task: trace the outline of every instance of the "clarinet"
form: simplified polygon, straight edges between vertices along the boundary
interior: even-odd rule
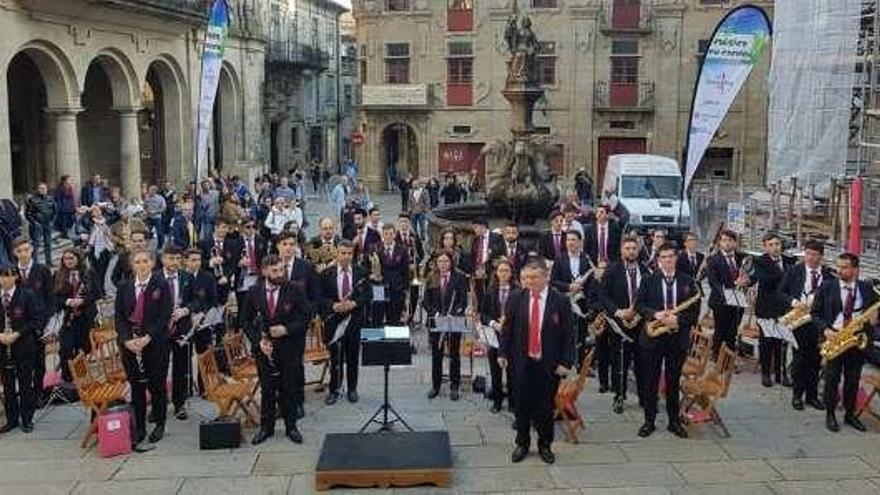
[[[15,368],[15,364],[13,361],[12,348],[12,344],[6,345],[6,362],[4,368],[7,370],[12,370]],[[4,326],[3,333],[8,336],[13,333],[13,331],[10,324],[8,307],[5,304],[3,309],[4,313]]]
[[[260,322],[261,327],[260,332],[262,337],[270,341],[273,347],[271,354],[265,357],[268,365],[268,371],[269,375],[275,377],[280,376],[280,371],[275,361],[275,342],[268,330],[268,324],[265,320]],[[264,316],[268,318],[268,314]]]
[[[143,359],[142,352],[135,352],[135,357],[138,368],[138,374],[137,381],[141,383],[146,383],[147,381],[146,371],[144,365]],[[141,323],[133,325],[133,333],[136,339],[142,337],[141,333],[143,329]]]

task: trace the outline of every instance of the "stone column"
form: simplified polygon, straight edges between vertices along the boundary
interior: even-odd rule
[[[0,177],[6,178],[6,180],[0,180],[0,197],[5,198],[12,198],[13,194],[12,173],[11,139],[9,121],[8,122],[9,113],[8,104],[7,85],[5,81],[0,85]]]
[[[83,109],[70,107],[71,108],[47,108],[47,113],[51,116],[55,143],[55,166],[56,180],[65,175],[69,176],[75,191],[78,191],[81,184],[81,168],[78,138],[77,115]]]
[[[124,195],[128,197],[140,196],[141,174],[138,122],[138,108],[116,108],[119,115],[120,135],[120,183]]]

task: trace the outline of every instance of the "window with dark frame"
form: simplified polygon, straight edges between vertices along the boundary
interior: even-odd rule
[[[551,41],[539,43],[536,60],[537,64],[538,77],[539,81],[542,85],[554,85],[556,82],[556,64],[557,60],[556,43]]]
[[[409,43],[388,43],[385,47],[385,82],[388,84],[408,84],[410,81],[410,68]]]
[[[558,7],[558,0],[531,0],[531,8],[554,8]]]
[[[637,40],[623,39],[612,40],[611,53],[611,84],[636,84],[638,80],[639,54],[639,44]]]
[[[447,82],[454,84],[469,84],[473,82],[473,44],[469,41],[452,41],[448,43],[447,74]]]
[[[409,0],[386,0],[386,11],[393,12],[405,12],[410,10]]]

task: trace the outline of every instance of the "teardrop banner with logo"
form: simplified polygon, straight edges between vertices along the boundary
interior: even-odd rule
[[[717,130],[761,55],[769,43],[772,32],[772,27],[766,12],[758,6],[744,5],[731,10],[721,21],[711,37],[701,64],[695,88],[687,139],[684,190],[684,196],[699,165]]]
[[[218,87],[229,21],[228,8],[225,0],[215,0],[211,10],[209,21],[206,32],[202,56],[201,75],[199,91],[199,104],[197,113],[196,134],[194,159],[195,179],[200,181],[207,176],[207,147],[212,121],[214,105]]]

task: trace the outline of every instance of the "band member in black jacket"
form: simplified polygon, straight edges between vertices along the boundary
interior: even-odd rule
[[[552,287],[570,298],[580,297],[579,306],[583,315],[588,313],[588,293],[591,281],[587,274],[593,266],[587,255],[582,248],[583,244],[580,231],[572,230],[565,233],[563,253],[553,262],[550,282]],[[600,380],[600,390],[608,390],[609,353],[610,349],[608,336],[604,334],[596,341],[598,367]],[[587,321],[583,318],[572,313],[572,328],[576,336],[576,347],[577,363],[581,362],[586,353],[587,327]]]
[[[550,287],[548,270],[544,259],[538,257],[529,259],[522,271],[523,289],[507,304],[501,344],[501,367],[511,367],[514,377],[516,405],[516,447],[511,457],[512,463],[520,462],[527,456],[531,442],[530,431],[533,424],[538,434],[538,451],[541,458],[547,464],[555,463],[555,456],[551,449],[554,434],[553,427],[554,398],[558,388],[560,377],[568,374],[573,366],[575,352],[574,345],[575,333],[571,328],[570,303],[565,296]]]
[[[172,294],[166,282],[153,274],[154,262],[150,254],[145,251],[137,251],[130,254],[134,277],[125,281],[116,295],[115,308],[115,324],[119,346],[122,351],[122,358],[131,389],[131,404],[134,411],[135,425],[132,441],[138,451],[140,443],[146,438],[146,392],[148,388],[152,399],[151,408],[156,425],[148,439],[151,444],[163,439],[167,410],[166,380],[167,374],[167,335],[173,308]]]
[[[219,303],[224,305],[235,282],[239,277],[240,271],[239,262],[241,258],[242,250],[239,236],[232,236],[230,222],[221,216],[217,220],[212,237],[203,239],[200,243],[204,268],[214,274],[218,290]]]
[[[136,251],[148,251],[146,232],[142,230],[132,230],[128,236],[127,243],[124,250],[120,251],[117,256],[117,261],[111,273],[111,281],[117,289],[122,286],[124,282],[132,277],[131,254]],[[99,282],[103,283],[103,279]]]
[[[798,345],[793,354],[793,386],[792,407],[796,410],[804,410],[804,402],[818,410],[824,410],[825,406],[818,396],[818,388],[820,364],[819,344],[821,331],[814,322],[810,321],[793,332]],[[822,265],[822,259],[824,255],[824,244],[815,240],[807,240],[804,244],[804,255],[803,262],[789,268],[779,285],[778,290],[786,302],[786,307],[791,308],[809,306],[822,283],[835,277],[830,269]]]
[[[356,403],[359,398],[357,393],[360,346],[360,331],[366,321],[365,316],[370,305],[372,294],[367,271],[362,267],[352,264],[354,245],[345,239],[338,244],[336,262],[320,274],[320,295],[319,304],[324,323],[324,339],[331,352],[331,370],[329,391],[324,403],[332,405],[338,401],[344,362],[346,375],[347,399],[352,403]],[[335,335],[340,324],[350,317],[341,337],[334,342]]]
[[[611,220],[609,216],[609,206],[601,203],[596,209],[596,223],[585,231],[585,249],[594,263],[598,264],[599,260],[609,262],[619,259],[620,252],[621,236],[620,228],[617,223]]]
[[[409,257],[410,267],[410,283],[408,288],[409,306],[409,313],[404,324],[410,324],[413,320],[414,316],[417,312],[414,307],[417,304],[420,290],[420,285],[416,283],[412,277],[419,278],[419,271],[426,254],[422,240],[412,228],[412,222],[408,213],[401,213],[398,217],[398,232],[396,242],[404,246]]]
[[[256,357],[260,376],[261,398],[261,428],[252,440],[252,445],[258,445],[273,436],[276,419],[276,403],[279,407],[286,429],[286,435],[293,443],[302,443],[302,436],[296,425],[297,418],[294,412],[298,369],[303,356],[297,349],[299,340],[304,340],[310,315],[312,311],[306,296],[300,288],[286,280],[283,261],[278,256],[270,255],[263,259],[263,279],[250,289],[244,306],[242,319]]]
[[[506,260],[502,259],[496,266],[493,277],[488,289],[484,293],[480,305],[480,319],[482,324],[491,327],[495,332],[500,346],[502,337],[501,332],[504,325],[504,319],[505,309],[508,301],[515,297],[515,293],[519,290],[513,276],[512,268]],[[503,401],[505,395],[503,383],[502,372],[505,372],[507,380],[507,393],[509,410],[514,410],[513,380],[510,368],[503,370],[499,362],[500,348],[489,348],[487,354],[491,378],[491,398],[492,402],[491,413],[497,413],[501,410]]]
[[[451,256],[444,252],[438,255],[435,260],[437,273],[436,278],[430,281],[425,291],[423,306],[428,317],[428,326],[432,329],[436,327],[435,316],[463,316],[468,303],[467,296],[467,282],[464,275],[453,269]],[[444,341],[448,343],[450,363],[449,367],[450,387],[450,399],[456,402],[459,398],[460,376],[460,355],[461,333],[442,333],[431,331],[429,338],[432,355],[432,385],[427,398],[432,399],[438,396],[442,378],[442,367],[444,352]]]
[[[781,238],[777,234],[769,233],[763,237],[764,254],[754,260],[754,278],[758,285],[758,290],[755,305],[755,316],[759,319],[775,320],[787,313],[790,308],[790,304],[778,289],[780,283],[786,271],[795,264],[794,258],[782,254]],[[780,339],[767,337],[762,333],[759,340],[759,353],[763,386],[772,387],[771,370],[775,376],[776,383],[781,383],[785,386],[790,386],[790,382],[786,372],[786,344]]]
[[[527,249],[519,239],[519,228],[517,224],[513,222],[508,222],[504,228],[503,233],[504,241],[502,245],[502,255],[506,257],[513,267],[515,277],[518,277],[519,272],[527,259],[528,253]]]
[[[242,250],[238,262],[239,276],[235,279],[237,295],[246,292],[245,280],[249,277],[254,278],[259,277],[262,258],[267,255],[267,242],[263,236],[259,234],[257,227],[257,222],[254,218],[247,217],[242,220],[242,225],[238,243]],[[242,302],[238,298],[237,301]]]
[[[683,240],[684,248],[679,252],[676,271],[688,274],[699,284],[705,275],[704,262],[706,255],[698,251],[699,238],[693,232],[688,232],[683,235]]]
[[[319,228],[319,234],[311,239],[309,243],[312,249],[318,249],[327,244],[334,246],[338,245],[341,239],[336,233],[336,225],[333,219],[329,217],[324,217],[319,220],[318,226]]]
[[[309,312],[306,316],[307,321],[311,321],[314,315],[313,302],[319,300],[319,280],[314,264],[296,255],[299,248],[297,235],[288,231],[284,231],[276,237],[276,247],[283,264],[283,271],[289,284],[296,286],[307,298],[309,302]],[[296,419],[304,418],[304,389],[305,383],[304,364],[303,360],[305,349],[306,333],[296,333],[293,339],[294,343],[293,354],[296,358],[295,379],[294,412]]]
[[[410,284],[410,260],[406,247],[396,242],[396,228],[390,224],[385,224],[382,230],[382,242],[375,245],[373,253],[377,256],[380,261],[382,272],[382,279],[381,283],[384,287],[385,292],[384,311],[375,311],[372,323],[374,327],[380,327],[384,324],[393,326],[401,324],[401,318],[405,303],[405,296]]]
[[[600,303],[607,317],[613,317],[621,328],[633,341],[627,341],[607,328],[605,333],[610,333],[611,345],[611,380],[614,393],[613,411],[618,414],[622,413],[627,391],[627,377],[632,363],[636,381],[639,403],[643,403],[644,372],[636,343],[637,336],[644,330],[644,323],[636,311],[635,306],[641,285],[650,275],[650,271],[638,261],[639,244],[637,238],[626,236],[622,240],[621,251],[622,255],[621,260],[612,263],[603,277],[602,289],[599,295]],[[629,330],[623,321],[634,321],[637,317],[641,320]]]
[[[60,349],[59,353],[62,363],[66,363],[71,359],[81,350],[86,353],[91,351],[90,333],[97,313],[96,302],[99,292],[91,272],[87,267],[79,251],[74,248],[69,248],[63,252],[59,268],[55,275],[54,286],[54,301],[53,308],[57,311],[64,311],[64,319],[60,337]],[[62,366],[62,377],[70,383],[71,378],[69,366]]]
[[[540,246],[540,252],[547,260],[554,260],[565,252],[565,239],[566,231],[563,229],[565,217],[561,210],[555,210],[551,213],[550,220],[550,230],[542,235]]]
[[[666,243],[667,235],[665,229],[657,228],[652,231],[647,243],[643,247],[640,253],[639,262],[648,267],[652,272],[657,269],[659,247]]]
[[[13,253],[16,258],[21,285],[33,292],[42,312],[41,318],[46,322],[51,317],[54,310],[53,281],[52,273],[49,267],[36,262],[33,258],[33,248],[27,238],[20,237],[12,242]],[[34,388],[36,396],[36,402],[39,408],[45,401],[43,386],[45,373],[45,343],[42,339],[38,339],[34,377]],[[41,336],[43,329],[39,329]]]
[[[218,305],[218,300],[216,280],[213,274],[203,269],[202,252],[198,249],[193,249],[186,252],[186,269],[191,279],[189,286],[188,303],[187,307],[192,315],[202,315],[212,308]],[[213,341],[211,328],[206,328],[195,333],[191,339],[195,344],[196,353],[202,353],[210,346]]]
[[[870,283],[858,279],[859,269],[859,257],[848,252],[838,255],[836,263],[838,277],[825,280],[816,295],[811,310],[811,316],[817,327],[822,330],[826,341],[835,338],[840,330],[848,325],[851,321],[877,302],[878,298]],[[833,432],[839,432],[839,426],[834,412],[838,402],[838,389],[842,375],[843,379],[843,403],[846,412],[844,422],[859,431],[866,432],[866,427],[856,416],[856,402],[862,368],[865,358],[865,352],[855,347],[842,353],[835,359],[828,361],[825,367],[825,385],[824,394],[826,413],[826,427]],[[877,321],[876,311],[860,330],[870,336],[872,327]]]
[[[717,356],[722,343],[726,343],[731,350],[736,351],[736,344],[738,328],[744,311],[742,307],[727,305],[724,293],[725,289],[745,290],[751,283],[749,274],[741,268],[746,255],[736,250],[738,240],[736,232],[724,230],[719,233],[719,250],[708,259],[706,270],[707,276],[711,289],[708,306],[712,309],[714,319],[713,356]]]
[[[161,269],[156,271],[155,275],[166,282],[171,293],[172,301],[172,310],[167,347],[171,355],[172,397],[175,417],[180,420],[185,420],[188,416],[185,406],[190,390],[190,375],[192,354],[190,345],[178,342],[190,331],[192,324],[190,317],[190,311],[192,292],[191,284],[193,279],[191,275],[181,269],[182,253],[180,249],[171,245],[164,249],[161,258],[162,265]]]
[[[693,281],[687,274],[676,272],[676,248],[670,244],[663,244],[657,251],[658,269],[642,283],[636,303],[637,312],[647,321],[660,321],[673,328],[673,332],[650,338],[645,331],[639,335],[640,356],[644,361],[645,382],[643,399],[645,422],[637,433],[641,437],[650,436],[655,430],[655,420],[657,413],[657,399],[661,368],[665,369],[666,403],[668,422],[667,429],[680,438],[687,438],[687,433],[680,422],[679,395],[681,370],[688,352],[691,327],[697,323],[699,312],[699,304],[695,304],[677,314],[673,313],[674,308],[699,293]]]
[[[17,286],[18,272],[13,266],[5,266],[0,269],[0,368],[3,374],[4,404],[6,416],[6,424],[0,429],[0,433],[10,432],[20,425],[24,433],[33,432],[33,418],[36,402],[34,387],[34,365],[38,339],[46,322],[43,311],[34,294],[26,288]]]

